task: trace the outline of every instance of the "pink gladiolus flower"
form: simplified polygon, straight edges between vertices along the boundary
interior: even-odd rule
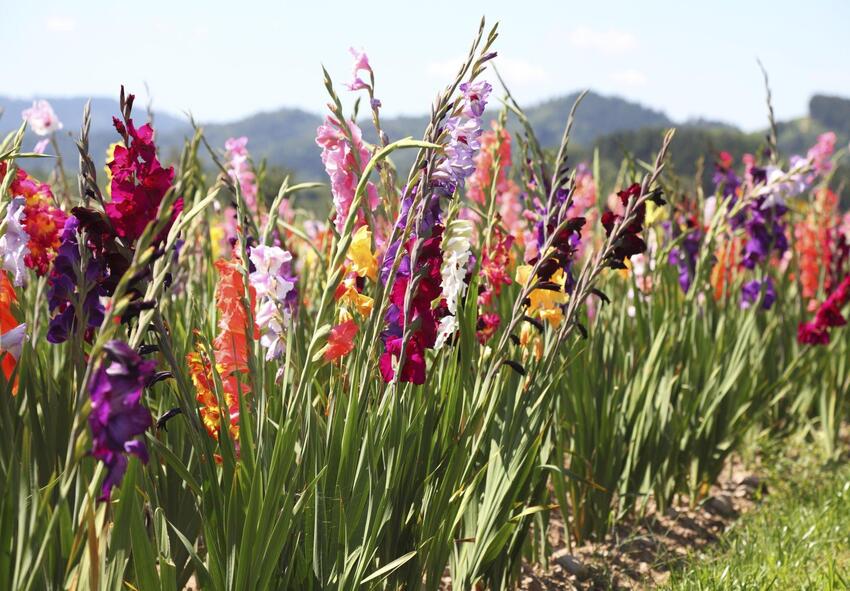
[[[331,117],[327,117],[324,124],[317,129],[316,143],[322,148],[322,160],[331,182],[331,189],[336,213],[335,226],[340,233],[344,226],[354,199],[361,172],[371,159],[371,153],[364,147],[361,129],[352,121],[346,122],[355,146],[350,145],[341,125]],[[378,203],[377,187],[369,181],[366,188],[369,207],[375,208]]]
[[[836,136],[834,132],[826,132],[819,136],[815,145],[810,148],[807,154],[808,159],[811,160],[816,173],[821,174],[831,171],[832,164],[829,160],[834,151],[836,142]]]
[[[250,210],[255,214],[257,213],[257,197],[258,189],[256,177],[250,166],[247,147],[248,138],[243,136],[238,138],[229,138],[225,143],[228,175],[238,184],[243,197]]]
[[[46,136],[62,129],[63,125],[56,115],[51,105],[45,100],[39,100],[34,102],[32,107],[23,111],[22,116],[34,133],[40,136]]]
[[[369,62],[367,54],[362,50],[359,51],[352,47],[348,50],[354,58],[353,73],[353,78],[351,83],[346,84],[346,87],[351,91],[355,91],[369,88],[368,84],[359,77],[360,72],[367,72],[371,75],[372,71]]]

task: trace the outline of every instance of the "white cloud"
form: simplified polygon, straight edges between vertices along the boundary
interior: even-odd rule
[[[426,73],[431,77],[448,79],[456,75],[463,62],[463,57],[455,57],[446,60],[431,62],[426,65]]]
[[[549,80],[549,75],[545,68],[538,64],[519,59],[497,57],[494,62],[500,73],[505,79],[506,83],[511,83],[519,85],[533,84],[545,82]]]
[[[76,21],[73,17],[53,16],[48,18],[46,25],[47,29],[52,32],[73,32],[76,28]]]
[[[591,50],[610,55],[621,54],[637,49],[638,43],[637,38],[631,32],[617,29],[598,30],[585,26],[579,26],[568,33],[568,40],[574,47]]]
[[[648,80],[645,73],[636,69],[628,69],[614,72],[610,76],[611,80],[612,80],[619,85],[633,88],[644,86]]]
[[[497,56],[492,62],[508,84],[524,85],[540,83],[548,81],[550,77],[546,69],[539,64],[520,59]],[[447,81],[456,75],[464,59],[461,55],[447,60],[432,62],[426,65],[426,72],[429,76]],[[496,82],[495,75],[488,76],[486,69],[483,77],[492,83]]]

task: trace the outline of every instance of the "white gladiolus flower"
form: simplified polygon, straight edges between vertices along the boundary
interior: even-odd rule
[[[0,239],[0,255],[2,259],[3,269],[12,273],[14,277],[13,281],[15,286],[22,286],[26,278],[26,269],[23,258],[30,252],[28,247],[29,237],[22,224],[23,220],[25,199],[21,197],[14,197],[10,203],[5,216],[5,233]]]
[[[459,298],[466,294],[467,287],[465,280],[468,264],[471,254],[471,239],[473,231],[473,224],[467,220],[455,220],[450,224],[443,242],[443,252],[444,256],[441,268],[442,284],[442,294],[445,299],[450,314],[442,319],[439,326],[435,346],[438,351],[452,335],[458,330],[457,309]]]

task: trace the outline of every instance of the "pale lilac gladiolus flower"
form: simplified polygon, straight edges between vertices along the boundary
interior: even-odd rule
[[[23,323],[10,330],[0,336],[0,355],[7,353],[13,357],[16,361],[20,358],[23,344],[27,339],[26,329],[27,327],[26,323]]]
[[[44,100],[39,100],[34,102],[32,107],[22,112],[22,117],[28,124],[35,134],[42,136],[47,136],[62,129],[63,125],[56,115],[52,107],[48,101]]]
[[[276,246],[264,246],[260,245],[251,249],[250,260],[255,269],[249,276],[249,282],[255,289],[258,305],[255,321],[261,329],[261,345],[267,349],[266,360],[278,359],[284,352],[284,334],[290,322],[291,308],[288,299],[295,286],[294,278],[285,276],[285,271],[292,258],[290,253]]]

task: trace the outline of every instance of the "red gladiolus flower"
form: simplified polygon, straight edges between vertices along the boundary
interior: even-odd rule
[[[326,361],[333,362],[350,353],[354,347],[354,338],[357,332],[358,327],[355,321],[351,319],[334,326],[331,330],[323,356]]]
[[[41,276],[47,275],[52,261],[61,243],[60,236],[68,215],[53,205],[55,199],[49,184],[39,182],[18,167],[8,190],[12,197],[21,196],[25,198],[23,218],[23,227],[29,237],[28,246],[29,252],[24,258],[25,265]],[[7,163],[3,161],[0,165],[0,183],[4,180],[7,170]]]
[[[500,316],[496,313],[486,313],[480,315],[477,322],[477,328],[476,335],[479,342],[482,345],[488,341],[494,335],[500,324]]]

